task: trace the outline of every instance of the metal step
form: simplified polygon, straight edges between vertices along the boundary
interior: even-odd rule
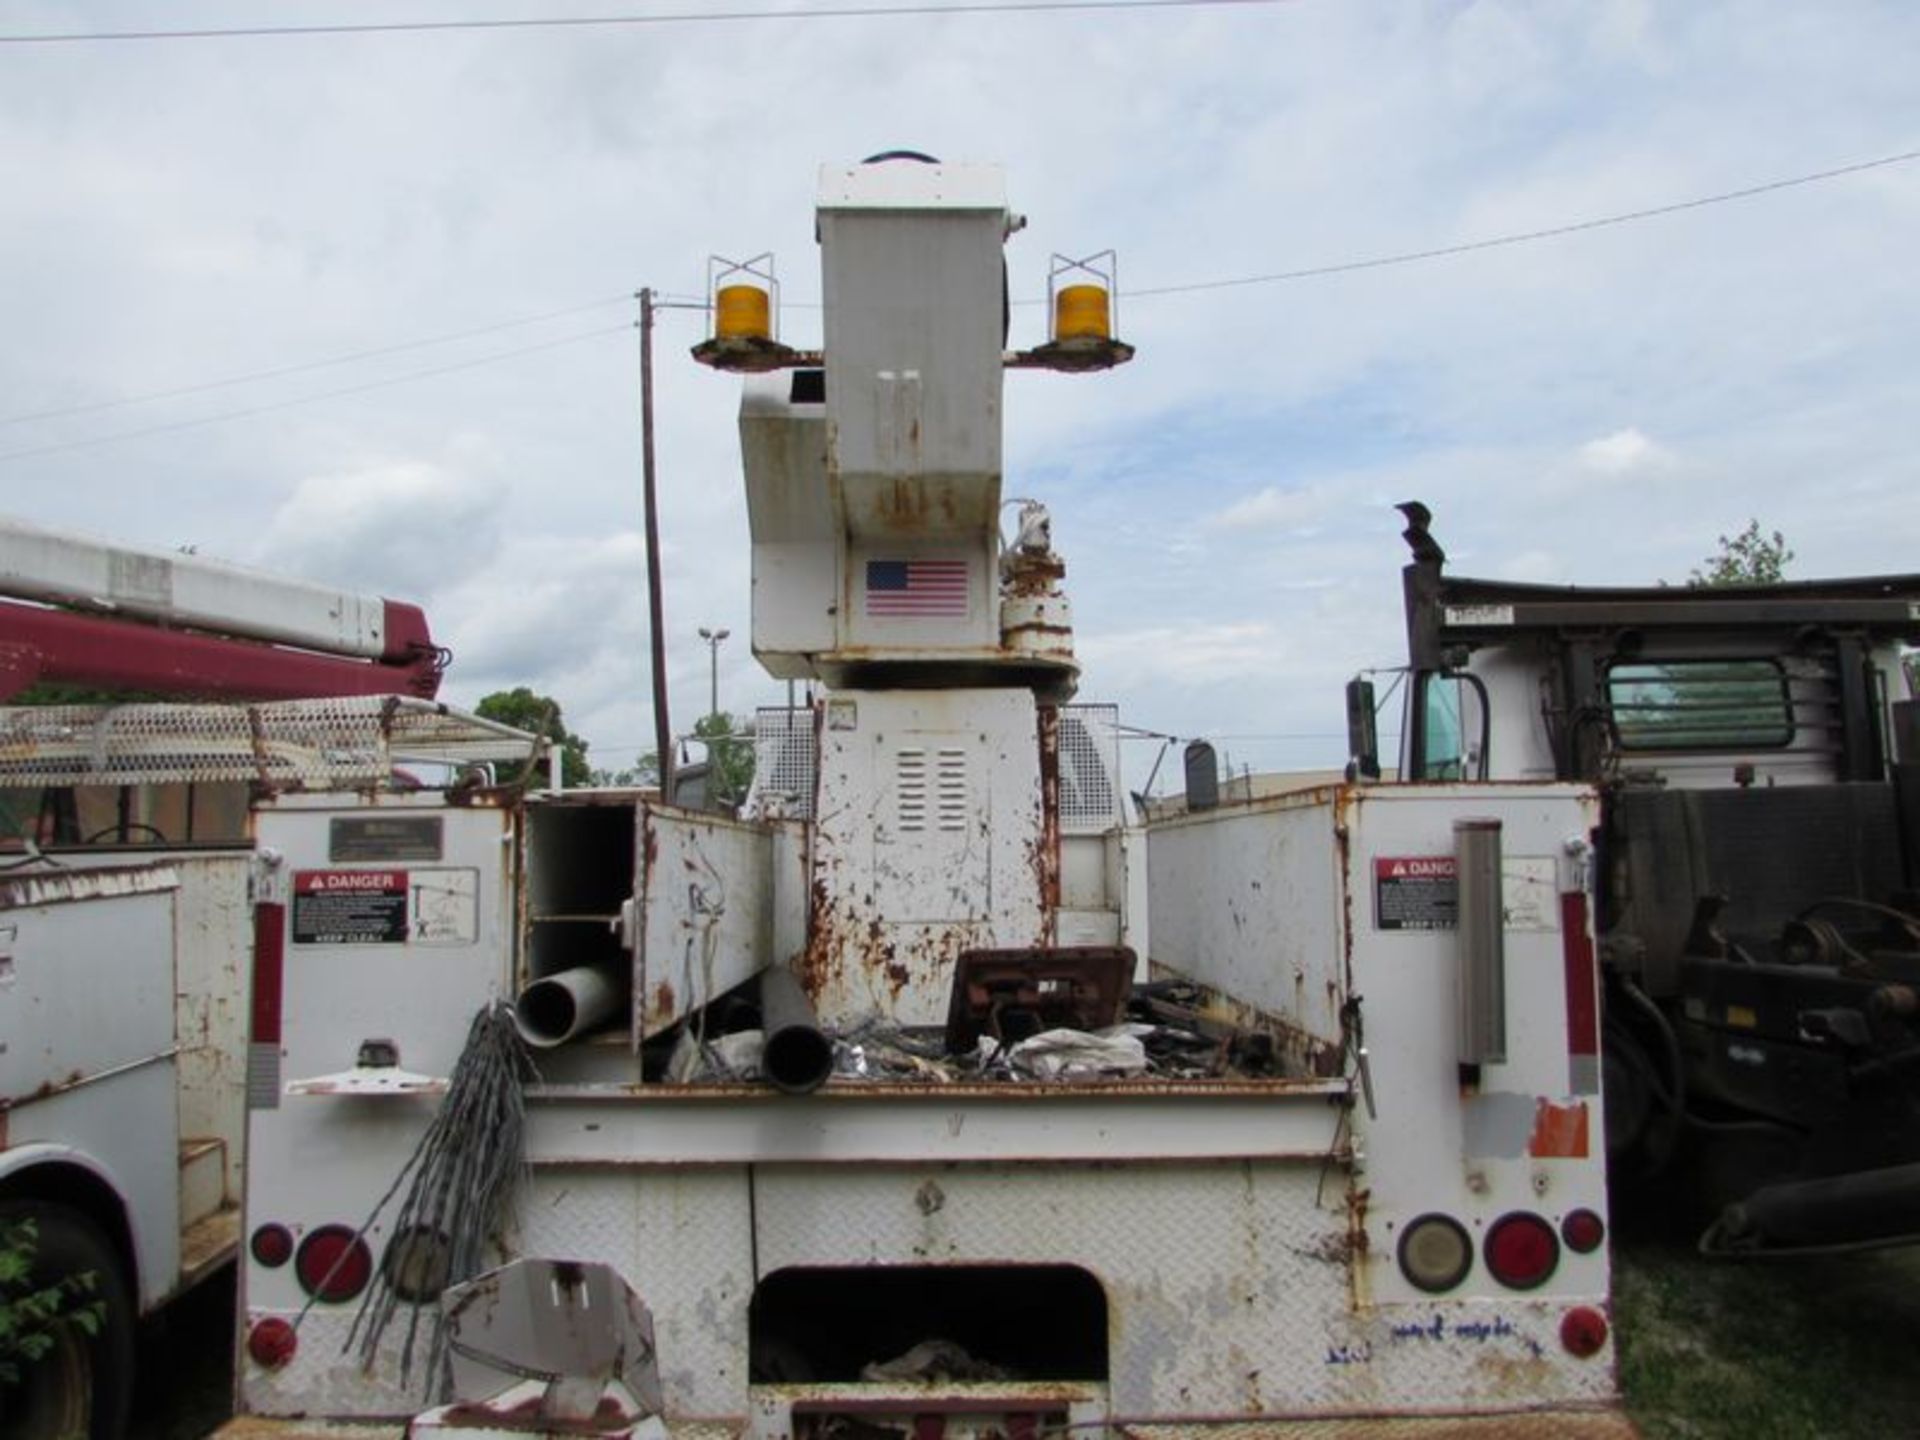
[[[178,1149],[180,1214],[183,1230],[233,1204],[235,1199],[228,1194],[227,1145],[221,1138],[185,1137],[180,1141]]]
[[[241,1210],[237,1205],[218,1210],[187,1227],[182,1232],[180,1258],[181,1277],[180,1290],[188,1289],[237,1256],[241,1231]]]

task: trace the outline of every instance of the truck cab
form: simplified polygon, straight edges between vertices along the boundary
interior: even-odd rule
[[[1602,789],[1595,898],[1605,985],[1609,1147],[1622,1185],[1684,1174],[1719,1247],[1773,1250],[1898,1237],[1909,1233],[1920,1152],[1914,986],[1920,979],[1919,703],[1912,697],[1910,647],[1920,639],[1920,575],[1733,586],[1621,588],[1519,584],[1449,575],[1422,506],[1408,506],[1413,561],[1402,574],[1408,645],[1401,773],[1412,781],[1588,780]]]

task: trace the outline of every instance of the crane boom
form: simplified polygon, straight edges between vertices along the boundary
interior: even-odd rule
[[[0,700],[42,680],[115,688],[269,700],[328,695],[402,693],[432,698],[446,657],[433,643],[424,613],[416,606],[249,569],[184,553],[121,545],[0,519]]]

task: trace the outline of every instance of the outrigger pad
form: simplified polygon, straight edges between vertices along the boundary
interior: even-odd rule
[[[409,1431],[414,1435],[452,1428],[471,1436],[476,1425],[508,1433],[547,1430],[559,1421],[572,1433],[610,1437],[664,1435],[657,1418],[664,1405],[649,1310],[614,1268],[606,1264],[528,1258],[515,1261],[450,1290],[445,1297],[454,1403],[418,1417]]]

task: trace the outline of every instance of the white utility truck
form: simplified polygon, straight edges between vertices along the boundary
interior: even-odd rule
[[[23,705],[0,709],[0,1234],[29,1239],[30,1269],[8,1285],[8,1302],[65,1278],[86,1279],[68,1309],[97,1300],[97,1324],[56,1321],[50,1354],[21,1363],[18,1383],[0,1386],[0,1433],[13,1440],[119,1435],[131,1402],[136,1322],[230,1261],[238,1250],[250,992],[259,891],[273,858],[253,848],[248,801],[253,790],[389,785],[395,760],[528,757],[531,737],[449,715],[429,702],[445,660],[415,607],[167,551],[122,545],[0,518],[0,699],[46,682],[195,696],[355,697],[259,704]]]
[[[819,687],[810,708],[759,728],[760,765],[749,819],[690,812],[639,793],[266,795],[256,807],[257,840],[282,858],[279,888],[261,895],[256,1057],[279,1074],[252,1092],[237,1435],[872,1437],[1388,1433],[1617,1435],[1589,870],[1594,794],[1571,784],[1347,786],[1129,826],[1110,709],[1067,704],[1077,679],[1063,573],[1039,507],[1002,543],[1002,379],[1007,368],[1103,369],[1132,353],[1110,335],[1108,288],[1063,265],[1049,341],[1009,355],[1003,243],[1017,228],[997,169],[895,154],[821,174],[824,350],[786,349],[749,274],[721,275],[705,362],[749,372],[740,419],[752,543],[754,651],[770,672]]]
[[[361,794],[395,784],[396,766],[528,762],[534,738],[420,700],[357,697],[244,706],[191,704],[0,708],[0,810],[23,825],[0,840],[0,1226],[33,1222],[33,1283],[91,1277],[75,1304],[101,1301],[98,1326],[55,1325],[53,1352],[23,1366],[20,1384],[0,1388],[0,1432],[12,1440],[119,1436],[133,1393],[135,1323],[232,1260],[239,1246],[246,1095],[276,1093],[275,1048],[248,1049],[272,1031],[274,937],[256,900],[274,891],[281,857],[253,845],[246,798],[250,790]],[[376,813],[359,828],[376,845],[388,822]]]

